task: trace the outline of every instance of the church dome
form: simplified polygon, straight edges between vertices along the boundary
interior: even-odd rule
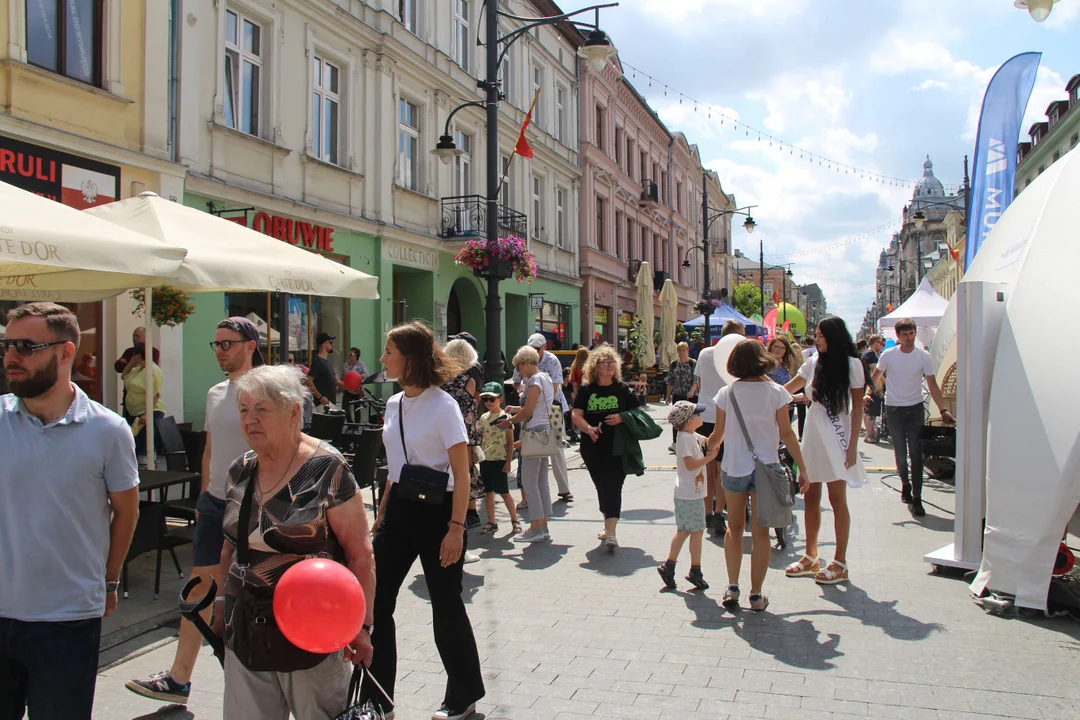
[[[934,176],[932,163],[928,155],[923,167],[923,175],[919,182],[916,184],[913,197],[915,199],[922,197],[944,197],[945,194],[943,184]]]

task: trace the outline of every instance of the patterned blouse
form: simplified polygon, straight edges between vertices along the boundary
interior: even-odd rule
[[[676,360],[669,365],[667,377],[667,383],[670,387],[673,395],[682,396],[688,396],[694,384],[695,377],[694,373],[696,364],[696,360],[690,359],[685,362]]]
[[[779,367],[775,370],[767,373],[768,377],[780,385],[784,385],[792,379],[791,374],[786,367]]]
[[[257,492],[253,497],[249,526],[245,531],[248,535],[250,567],[242,580],[235,556],[226,583],[225,595],[236,597],[243,582],[251,586],[265,587],[274,585],[288,568],[309,556],[325,556],[344,563],[344,552],[333,535],[326,512],[350,500],[358,491],[352,472],[340,454],[328,443],[321,443],[315,454],[298,469],[292,479],[272,497],[265,497],[260,505]],[[239,510],[249,482],[257,481],[259,469],[257,457],[253,450],[233,462],[229,470],[226,483],[226,506],[223,524],[224,535],[235,547],[239,532]]]
[[[478,416],[477,397],[468,392],[467,386],[470,379],[475,380],[475,374],[471,371],[466,371],[443,385],[441,389],[453,397],[458,404],[465,424],[469,445],[480,445],[482,441],[482,431],[478,423]]]

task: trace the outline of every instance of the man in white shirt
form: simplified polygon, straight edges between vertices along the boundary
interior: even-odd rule
[[[864,402],[868,407],[872,402],[872,393],[883,377],[887,378],[885,409],[888,424],[892,439],[897,470],[902,482],[902,501],[909,505],[913,517],[923,517],[925,513],[921,498],[923,475],[923,462],[920,441],[920,431],[924,424],[923,378],[931,396],[942,412],[942,418],[948,422],[955,422],[955,417],[947,408],[935,378],[935,370],[929,353],[915,346],[916,324],[912,319],[904,318],[895,325],[898,345],[883,352],[880,356],[870,382],[867,386]],[[908,460],[910,456],[910,480]]]
[[[538,365],[539,371],[544,372],[549,376],[556,390],[555,395],[558,402],[553,403],[552,407],[557,407],[561,418],[569,411],[569,406],[561,389],[563,380],[563,369],[558,357],[547,351],[548,340],[542,333],[535,333],[529,337],[527,344],[537,350],[540,360]],[[553,473],[557,482],[559,498],[565,502],[573,501],[573,496],[569,488],[566,461],[562,442],[564,438],[560,438],[555,455],[551,456],[551,464]],[[523,379],[515,367],[513,381],[520,394]]]

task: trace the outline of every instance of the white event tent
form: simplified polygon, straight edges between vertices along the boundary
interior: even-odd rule
[[[948,303],[931,285],[928,278],[924,277],[915,291],[905,302],[888,314],[878,320],[878,332],[886,336],[895,338],[894,325],[902,319],[911,318],[917,325],[917,341],[926,348],[931,346]]]

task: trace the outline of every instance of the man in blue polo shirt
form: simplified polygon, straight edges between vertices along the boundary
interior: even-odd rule
[[[133,437],[123,418],[89,399],[70,379],[81,333],[74,313],[54,303],[35,303],[15,308],[7,316],[6,338],[0,343],[10,394],[0,396],[0,542],[0,718],[21,718],[27,710],[34,720],[90,720],[93,706],[102,618],[116,610],[118,582],[138,517],[138,478]]]

